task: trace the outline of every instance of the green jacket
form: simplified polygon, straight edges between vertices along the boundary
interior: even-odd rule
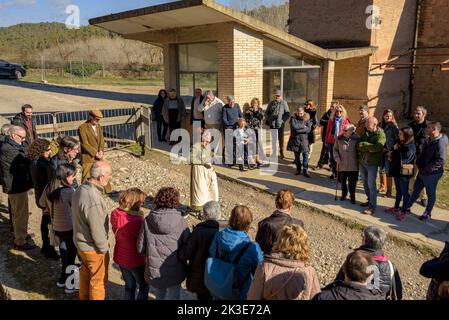
[[[360,143],[358,145],[359,157],[360,165],[365,164],[372,165],[381,166],[382,162],[383,154],[383,149],[386,142],[386,136],[384,131],[380,127],[376,132],[372,133],[365,130],[361,137]]]

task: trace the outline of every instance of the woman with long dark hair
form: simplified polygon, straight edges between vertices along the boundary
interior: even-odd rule
[[[71,164],[76,168],[79,162],[78,156],[80,151],[80,144],[78,140],[69,136],[65,136],[57,140],[59,147],[57,154],[51,158],[50,162],[51,166],[50,174],[50,178],[53,179],[56,175],[57,168],[61,165],[66,164]],[[73,188],[77,189],[78,185],[76,178],[73,182]]]
[[[52,227],[54,234],[60,241],[65,243],[66,250],[60,250],[62,261],[62,265],[60,277],[57,283],[57,287],[64,288],[66,293],[73,293],[74,290],[66,287],[66,282],[67,276],[66,271],[67,267],[75,264],[75,259],[77,254],[77,250],[73,241],[72,206],[72,197],[75,190],[73,187],[77,168],[70,164],[63,164],[57,167],[55,176],[47,186],[44,191],[40,200],[40,205],[48,208],[50,214]]]
[[[162,114],[162,109],[166,99],[167,99],[168,95],[166,90],[162,88],[159,92],[157,97],[153,104],[153,110],[154,118],[157,122],[157,134],[159,142],[163,142],[167,140],[165,138],[167,133],[168,128],[168,124],[164,121]]]
[[[27,157],[31,160],[30,171],[34,188],[36,205],[42,210],[42,218],[40,227],[42,242],[41,254],[48,258],[52,258],[59,261],[59,256],[54,247],[50,242],[49,231],[48,226],[51,222],[50,216],[47,208],[39,205],[39,200],[44,190],[50,179],[50,158],[51,152],[50,141],[43,139],[37,139],[32,142],[27,151]]]

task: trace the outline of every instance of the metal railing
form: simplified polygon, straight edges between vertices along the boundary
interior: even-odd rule
[[[143,146],[151,148],[151,121],[148,120],[151,118],[151,108],[144,106],[139,107],[101,110],[104,117],[100,123],[103,129],[106,144],[105,149],[116,149],[139,143]],[[42,113],[35,113],[33,116],[37,124],[36,129],[37,133],[40,138],[51,139],[61,136],[70,136],[78,138],[78,127],[88,119],[89,114],[89,110],[80,110],[82,111]],[[10,122],[15,115],[13,114],[2,114],[1,117]]]

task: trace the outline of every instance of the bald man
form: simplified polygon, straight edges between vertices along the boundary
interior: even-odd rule
[[[13,223],[14,235],[14,249],[24,251],[35,249],[36,246],[28,235],[28,220],[29,216],[28,195],[28,191],[32,188],[32,184],[30,172],[30,160],[26,157],[24,145],[27,135],[26,129],[19,126],[12,126],[9,131],[9,136],[6,137],[5,142],[1,144],[0,151],[0,159],[1,183],[3,187],[3,191],[7,194],[11,207],[11,211]]]
[[[365,126],[366,130],[362,135],[358,147],[360,172],[364,187],[365,193],[367,197],[367,201],[361,205],[366,208],[362,213],[369,215],[374,214],[377,206],[377,196],[376,179],[379,165],[381,165],[383,153],[383,148],[386,142],[386,137],[384,132],[378,125],[378,121],[374,116],[367,119]]]
[[[80,272],[80,290],[79,292],[80,300],[105,300],[105,290],[108,277],[109,251],[108,234],[109,230],[108,217],[108,212],[104,197],[105,191],[104,189],[108,184],[112,176],[112,166],[107,162],[102,160],[94,163],[90,170],[90,178],[85,182],[75,191],[72,201],[72,217],[73,223],[74,241],[82,261],[82,266]]]

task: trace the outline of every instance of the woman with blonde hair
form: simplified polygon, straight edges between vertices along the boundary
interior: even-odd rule
[[[138,286],[138,291],[137,300],[148,300],[149,287],[144,277],[145,267],[145,261],[144,256],[137,251],[137,241],[144,219],[144,215],[140,208],[144,203],[146,198],[146,194],[138,188],[132,188],[123,192],[119,196],[119,207],[112,212],[111,217],[111,224],[116,240],[114,251],[114,260],[120,267],[125,284],[125,291],[124,300],[136,300],[136,291]]]
[[[316,271],[310,264],[310,249],[308,236],[304,229],[298,225],[288,225],[284,226],[278,239],[273,246],[273,252],[265,257],[264,262],[257,267],[254,278],[248,293],[248,300],[311,300],[316,294],[320,292],[320,283]]]
[[[383,113],[381,122],[380,127],[384,130],[386,137],[386,143],[384,147],[384,152],[383,161],[379,176],[380,180],[380,185],[378,193],[385,193],[386,197],[391,197],[392,191],[393,178],[390,173],[391,169],[391,162],[390,160],[394,150],[394,146],[399,142],[399,129],[395,117],[394,111],[391,109],[386,109]]]
[[[344,127],[348,124],[351,124],[348,118],[346,109],[342,105],[338,105],[334,110],[330,116],[327,126],[326,143],[328,146],[330,153],[330,157],[332,168],[332,173],[329,179],[335,179],[337,175],[338,168],[334,156],[334,145],[338,137],[342,135]]]

